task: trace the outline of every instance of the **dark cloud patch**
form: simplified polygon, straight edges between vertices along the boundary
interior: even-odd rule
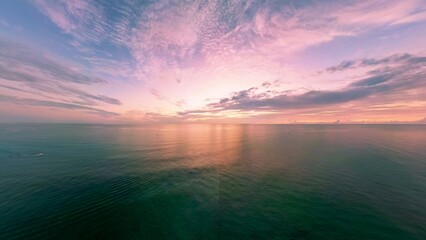
[[[252,87],[252,88],[245,90],[240,91],[235,93],[234,94],[229,100],[232,101],[240,101],[248,98],[251,94],[253,92],[258,89],[256,87]]]
[[[342,103],[361,98],[370,94],[371,90],[363,90],[354,88],[338,91],[310,91],[300,95],[289,95],[285,94],[281,95],[268,97],[269,96],[259,97],[258,95],[241,97],[237,99],[225,101],[221,100],[217,103],[210,104],[209,107],[216,109],[229,110],[250,110],[273,109],[284,109],[305,108],[329,104]]]
[[[65,109],[72,110],[81,110],[88,113],[106,117],[118,116],[119,114],[91,107],[83,106],[81,105],[68,103],[43,100],[24,98],[15,97],[15,96],[0,95],[0,102],[4,102],[9,103],[21,105],[30,106],[48,107]]]
[[[378,85],[387,81],[391,79],[393,75],[389,74],[382,74],[384,75],[379,75],[366,78],[362,80],[353,83],[349,86],[356,87],[368,87]]]
[[[265,88],[274,87],[279,87],[281,84],[279,80],[274,80],[276,81],[267,81],[263,82],[261,86]]]
[[[379,59],[375,58],[367,58],[356,60],[347,60],[340,63],[339,65],[330,67],[326,69],[326,72],[331,73],[362,67],[375,66],[381,66],[393,64],[420,64],[426,62],[426,56],[418,56],[406,53],[402,54],[397,54],[393,55],[383,58]]]

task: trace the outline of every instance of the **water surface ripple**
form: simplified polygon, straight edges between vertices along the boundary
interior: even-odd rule
[[[346,239],[426,239],[426,126],[415,125],[177,125],[113,126],[103,125],[25,124],[2,124],[0,128],[0,239]]]

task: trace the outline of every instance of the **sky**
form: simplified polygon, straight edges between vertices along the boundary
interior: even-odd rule
[[[270,0],[243,1],[211,0],[160,0],[156,1],[128,0],[0,0],[0,122],[110,123],[291,123],[426,122],[426,0]]]

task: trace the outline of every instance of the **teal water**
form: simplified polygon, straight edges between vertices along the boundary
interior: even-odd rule
[[[188,125],[115,126],[93,125],[22,125],[0,124],[0,239],[329,239],[345,239],[426,239],[426,126],[377,125]]]

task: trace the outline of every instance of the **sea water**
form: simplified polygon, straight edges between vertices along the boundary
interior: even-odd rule
[[[139,125],[2,124],[0,128],[0,239],[328,239],[381,239],[426,239],[426,125]]]

